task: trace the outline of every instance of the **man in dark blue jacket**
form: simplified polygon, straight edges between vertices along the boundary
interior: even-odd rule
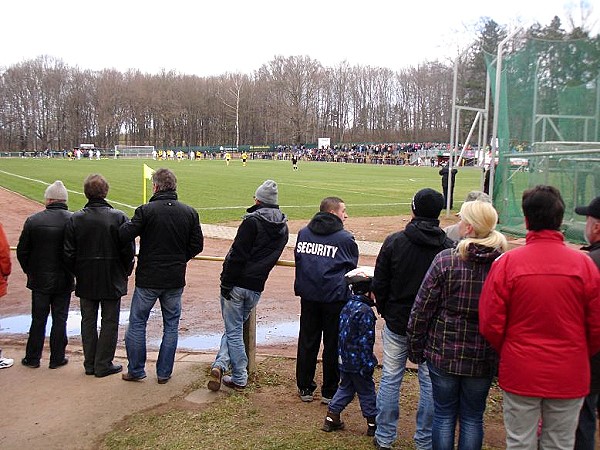
[[[348,218],[344,201],[336,197],[328,197],[322,200],[319,211],[307,225],[299,231],[295,251],[295,262],[296,266],[294,287],[295,293],[301,300],[301,311],[296,370],[296,379],[300,397],[305,402],[313,401],[313,393],[317,386],[314,380],[318,353],[322,335],[323,341],[323,382],[321,390],[322,403],[328,404],[336,392],[339,381],[339,372],[337,360],[338,329],[340,313],[348,298],[350,292],[344,278],[345,274],[357,266],[359,253],[357,244],[352,234],[345,230],[342,223]]]
[[[158,299],[160,303],[163,320],[163,334],[156,366],[158,384],[166,384],[172,375],[178,340],[178,329],[181,312],[181,299],[184,288],[187,262],[203,250],[203,236],[197,211],[193,208],[179,201],[176,190],[177,186],[176,176],[170,169],[162,168],[152,174],[153,194],[148,203],[137,208],[131,221],[122,225],[119,231],[121,242],[131,242],[140,235],[139,257],[136,272],[136,286],[132,297],[128,328],[125,337],[125,341],[128,360],[128,372],[122,375],[124,381],[140,381],[146,377],[145,367],[146,357],[146,326],[151,310]]]
[[[274,180],[266,180],[255,192],[255,204],[247,209],[247,213],[239,227],[231,247],[225,258],[221,275],[221,291],[220,300],[225,329],[218,354],[211,370],[211,378],[208,383],[208,388],[213,391],[219,390],[222,383],[231,388],[239,390],[245,388],[248,380],[247,366],[248,362],[243,340],[243,325],[258,302],[269,274],[279,258],[288,240],[287,218],[278,207],[278,187]],[[231,367],[231,375],[222,375]]]
[[[39,368],[44,342],[47,319],[50,311],[52,315],[52,326],[50,336],[50,355],[49,366],[52,370],[68,363],[65,353],[67,342],[66,326],[71,295],[74,285],[74,279],[63,263],[63,244],[65,228],[72,214],[67,207],[68,193],[62,181],[58,180],[47,187],[44,194],[46,208],[42,211],[34,214],[26,220],[17,245],[17,257],[22,269],[27,276],[27,286],[32,292],[32,320],[28,337],[25,356],[22,360],[23,365],[33,368]]]

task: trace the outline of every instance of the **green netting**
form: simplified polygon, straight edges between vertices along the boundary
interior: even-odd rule
[[[560,189],[566,204],[564,227],[566,237],[571,241],[582,242],[586,219],[573,213],[574,206],[586,204],[600,192],[600,49],[595,41],[584,40],[568,41],[545,41],[530,39],[523,44],[521,49],[505,56],[502,61],[502,67],[498,119],[498,165],[495,173],[494,192],[494,204],[498,210],[501,230],[522,236],[525,232],[521,206],[521,197],[524,190],[539,184],[550,184]],[[488,71],[491,81],[496,79],[496,61],[493,55],[486,55]],[[492,82],[492,98],[495,98],[495,86]]]

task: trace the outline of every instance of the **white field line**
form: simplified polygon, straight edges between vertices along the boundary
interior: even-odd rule
[[[373,203],[347,204],[351,207],[366,206],[393,206],[410,205],[410,202],[392,202],[388,203]],[[222,210],[243,209],[247,209],[250,205],[244,205],[242,206],[231,206],[209,207],[195,207],[195,209],[199,211],[208,210]],[[48,186],[50,184],[42,180],[32,178],[0,170],[1,173],[18,178]],[[303,208],[315,208],[315,205],[280,205],[280,208],[284,209]],[[138,207],[107,198],[108,203],[119,205],[133,210]],[[78,195],[84,195],[84,193],[77,190],[67,189],[68,192]],[[353,193],[357,193],[365,195],[373,195],[380,196],[379,194],[375,194],[352,191]],[[293,185],[299,187],[308,187],[310,186],[298,185]]]
[[[1,173],[11,176],[29,181],[34,182],[41,184],[45,186],[49,186],[51,184],[44,181],[12,173],[0,170],[0,174]],[[132,209],[134,209],[138,206],[134,206],[114,200],[107,198],[108,203],[115,204]],[[84,193],[82,192],[70,189],[67,189],[67,192],[75,194],[84,196]]]

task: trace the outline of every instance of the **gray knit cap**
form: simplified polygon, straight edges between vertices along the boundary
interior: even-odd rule
[[[272,180],[266,180],[258,187],[255,193],[255,198],[262,203],[274,205],[278,205],[278,190],[277,183]]]
[[[68,201],[68,193],[62,181],[58,180],[53,183],[49,185],[45,191],[44,195],[45,199],[61,200]]]

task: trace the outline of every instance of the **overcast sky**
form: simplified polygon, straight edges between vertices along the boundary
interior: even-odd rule
[[[169,0],[165,1],[145,0],[15,0],[2,3],[0,68],[45,55],[60,59],[70,66],[95,70],[114,68],[123,72],[131,68],[147,73],[157,73],[164,70],[204,76],[235,72],[250,73],[279,55],[287,56],[306,55],[330,67],[345,60],[352,64],[386,67],[397,70],[435,59],[451,60],[473,40],[475,25],[481,17],[490,17],[500,24],[513,28],[520,24],[527,27],[536,21],[547,26],[555,14],[562,18],[564,28],[569,29],[567,18],[570,7],[574,18],[579,18],[578,0],[384,0],[357,1],[347,0]],[[591,22],[595,33],[600,29],[600,4],[595,0],[596,6]]]

